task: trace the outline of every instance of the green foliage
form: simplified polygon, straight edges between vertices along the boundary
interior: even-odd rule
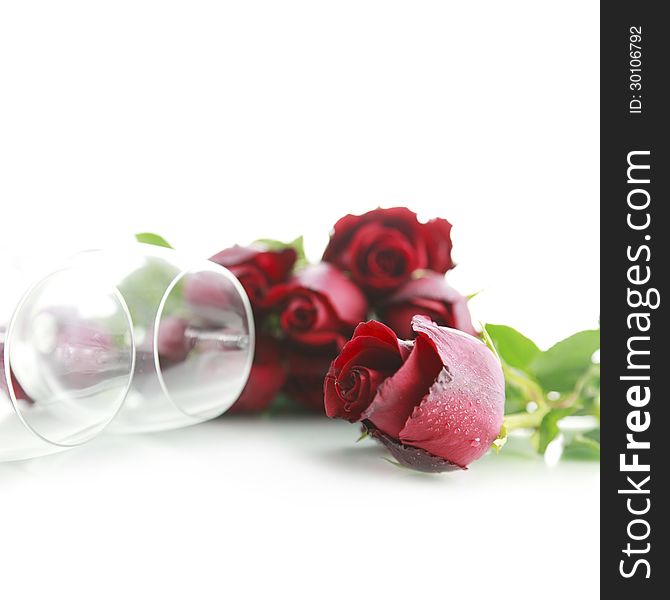
[[[491,338],[501,358],[508,365],[517,369],[524,370],[542,353],[535,343],[511,327],[503,325],[487,324],[486,330]]]
[[[600,345],[600,332],[596,330],[587,330],[575,334],[560,342],[536,356],[530,365],[530,371],[545,389],[560,392],[568,392],[573,390],[579,380],[592,365],[592,357]]]
[[[576,460],[600,460],[600,429],[595,429],[585,433],[576,435],[566,443],[563,453],[564,458]]]
[[[539,427],[538,451],[543,454],[546,450],[548,446],[557,436],[560,432],[558,424],[560,420],[575,413],[578,407],[571,407],[552,409],[547,412],[543,417]]]
[[[143,232],[135,235],[135,237],[138,242],[167,248],[173,248],[163,237],[157,234],[148,232]]]
[[[490,324],[485,327],[485,339],[492,341],[502,362],[506,383],[505,425],[508,431],[521,428],[531,430],[533,440],[539,452],[543,455],[549,444],[563,434],[564,442],[563,457],[573,459],[599,459],[599,426],[588,433],[573,434],[562,430],[561,423],[566,417],[581,416],[600,419],[600,366],[592,359],[600,346],[600,330],[588,330],[577,333],[559,342],[544,352],[534,342],[513,328],[502,325]]]

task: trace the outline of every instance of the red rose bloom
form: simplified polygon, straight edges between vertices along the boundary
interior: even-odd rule
[[[486,452],[498,435],[502,424],[505,395],[502,369],[496,357],[484,343],[473,337],[453,329],[438,326],[422,316],[416,316],[411,323],[417,338],[413,342],[400,341],[391,329],[380,323],[372,321],[358,325],[352,338],[333,362],[324,382],[325,409],[328,416],[343,418],[352,422],[361,421],[366,429],[387,447],[400,463],[423,471],[440,471],[464,468]]]
[[[334,344],[338,349],[344,344],[356,325],[365,319],[367,304],[362,292],[334,266],[325,263],[309,266],[300,271],[287,283],[276,286],[268,294],[263,305],[279,314],[279,325],[289,339],[300,344],[310,346],[324,346]]]
[[[380,320],[393,329],[400,338],[407,339],[415,336],[411,324],[413,315],[421,314],[428,317],[437,324],[460,330],[473,336],[477,335],[472,323],[470,312],[467,305],[467,298],[448,284],[444,276],[436,273],[428,273],[418,278],[410,280],[381,304],[378,308]]]
[[[271,286],[285,281],[291,272],[297,257],[296,251],[289,247],[278,250],[272,250],[261,244],[257,244],[249,247],[235,246],[224,250],[209,258],[214,262],[230,270],[239,280],[246,292],[253,307],[258,308]]]
[[[259,412],[267,409],[284,384],[287,374],[284,362],[282,347],[278,341],[268,335],[261,335],[256,338],[255,353],[249,378],[243,391],[233,406],[229,409],[228,413]]]
[[[451,225],[445,219],[436,219],[424,224],[419,222],[415,213],[406,208],[377,209],[359,216],[347,215],[336,223],[328,245],[323,256],[324,261],[330,262],[351,273],[352,279],[368,293],[374,295],[397,288],[410,278],[411,274],[418,269],[430,269],[443,273],[454,267],[451,257]]]

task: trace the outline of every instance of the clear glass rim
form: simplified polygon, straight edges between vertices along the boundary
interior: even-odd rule
[[[15,392],[11,374],[11,349],[13,333],[19,315],[33,292],[41,285],[55,275],[69,271],[73,267],[65,267],[54,271],[43,277],[34,283],[24,292],[12,313],[5,333],[4,348],[4,375],[9,397],[17,417],[26,429],[46,443],[60,448],[70,448],[82,445],[92,440],[104,431],[115,418],[122,408],[134,381],[136,365],[136,343],[134,331],[134,324],[127,304],[120,291],[114,286],[110,288],[110,292],[121,308],[128,330],[130,342],[131,362],[127,382],[120,396],[119,403],[107,418],[91,428],[89,432],[70,443],[50,439],[34,428],[24,416],[18,399]]]
[[[245,363],[243,382],[234,399],[227,407],[223,407],[219,413],[210,417],[192,413],[184,409],[172,396],[164,379],[158,348],[158,342],[159,330],[166,304],[170,295],[179,282],[187,275],[196,271],[197,265],[181,271],[171,282],[165,291],[159,304],[154,323],[152,340],[154,365],[158,381],[162,391],[172,406],[183,415],[192,420],[194,424],[220,416],[226,412],[239,397],[247,382],[251,371],[255,350],[255,323],[250,302],[245,290],[237,278],[227,269],[211,261],[204,261],[210,270],[223,276],[232,284],[242,301],[248,326],[249,350]]]

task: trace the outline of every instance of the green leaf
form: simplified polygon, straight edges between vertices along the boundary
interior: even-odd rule
[[[517,369],[525,371],[534,360],[542,353],[534,342],[509,326],[492,324],[487,324],[486,329],[494,344],[500,357],[509,365]]]
[[[594,353],[600,346],[600,330],[587,330],[575,334],[559,342],[548,350],[537,355],[529,366],[529,370],[537,379],[545,390],[549,391],[566,392],[572,391],[580,379],[591,367],[593,363],[592,358]]]
[[[560,420],[575,413],[578,408],[574,406],[573,407],[561,408],[551,410],[544,416],[540,424],[539,430],[538,451],[542,454],[544,454],[548,446],[556,437],[560,431],[558,424]]]
[[[173,248],[163,237],[157,234],[148,232],[143,232],[135,235],[135,237],[138,242],[158,246],[168,248]]]
[[[567,459],[578,460],[600,460],[600,429],[595,429],[586,433],[576,435],[564,448],[562,457]]]
[[[488,347],[500,362],[501,360],[500,356],[488,331],[485,325],[480,322],[480,325],[482,329],[481,336],[483,340]]]

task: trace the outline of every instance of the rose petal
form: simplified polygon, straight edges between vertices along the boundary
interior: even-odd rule
[[[253,307],[255,308],[259,307],[269,288],[269,280],[261,270],[254,265],[249,264],[229,267],[229,269],[238,280],[243,287]],[[225,306],[225,304],[219,303],[219,306]]]
[[[361,228],[352,241],[350,247],[350,252],[357,258],[349,263],[352,276],[356,282],[372,291],[378,291],[396,288],[409,278],[412,272],[421,266],[422,260],[417,256],[419,253],[414,245],[401,232],[373,223]],[[393,268],[381,264],[385,254],[390,255],[397,263]]]
[[[314,326],[317,319],[317,310],[312,301],[310,295],[297,295],[289,297],[287,305],[282,312],[280,318],[280,322],[284,331],[295,330],[303,330],[307,331]]]
[[[267,276],[272,283],[278,283],[286,280],[292,269],[297,259],[297,254],[294,248],[287,247],[280,250],[259,252],[254,261]]]
[[[452,225],[444,219],[437,218],[430,221],[424,225],[424,235],[426,243],[427,253],[427,267],[430,269],[440,273],[444,273],[455,267],[451,256],[452,248],[451,233]]]
[[[406,445],[386,435],[382,432],[374,427],[371,423],[366,421],[364,424],[366,431],[375,439],[383,444],[400,465],[416,470],[429,473],[438,473],[466,469],[468,467],[461,467],[441,457],[433,455],[423,449]]]
[[[412,337],[410,313],[414,309],[414,314],[422,314],[428,316],[439,325],[443,325],[461,330],[471,335],[476,336],[466,298],[447,283],[446,279],[443,275],[436,273],[427,273],[421,277],[410,281],[387,299],[380,308],[381,316],[396,332],[401,337]]]
[[[364,295],[356,285],[352,282],[338,269],[327,263],[321,263],[304,268],[297,273],[291,283],[295,286],[318,292],[326,298],[341,321],[354,326],[364,320],[367,309],[367,302]]]
[[[347,364],[351,361],[368,366],[373,367],[378,365],[378,368],[394,366],[399,367],[403,359],[407,352],[403,352],[396,340],[396,344],[390,344],[386,341],[372,336],[354,336],[350,341],[346,343],[339,355],[334,362],[335,367],[339,369],[344,369]],[[363,363],[359,362],[358,356],[362,356]]]
[[[227,268],[231,266],[242,264],[253,260],[259,251],[251,247],[236,245],[225,249],[210,257],[210,260]]]
[[[411,326],[412,319],[416,315],[424,315],[440,325],[450,325],[451,315],[443,304],[433,300],[417,299],[416,301],[396,304],[380,309],[380,316],[396,333],[401,338],[413,338],[415,334]]]
[[[399,346],[399,341],[393,330],[386,325],[378,321],[370,320],[371,321],[362,322],[355,328],[352,339],[362,336],[366,336],[373,337],[393,346]]]
[[[397,339],[394,333],[387,326],[375,321],[358,324],[351,340],[344,345],[343,349],[331,365],[324,382],[324,393],[326,413],[331,417],[339,417],[352,421],[358,420],[361,413],[371,401],[381,380],[398,368],[411,350]],[[338,383],[348,376],[350,370],[356,366],[368,369],[368,394],[359,398],[356,403],[355,410],[345,410]],[[378,371],[373,375],[372,371]]]
[[[350,372],[354,379],[355,386],[349,391],[342,389],[342,379],[338,379],[337,385],[339,385],[338,393],[342,402],[342,413],[350,415],[343,417],[352,422],[360,419],[363,412],[369,406],[370,400],[375,394],[379,386],[388,376],[391,372],[384,372],[359,366],[355,366]]]
[[[286,279],[294,265],[297,258],[296,250],[289,247],[276,250],[272,250],[261,244],[253,246],[234,246],[223,250],[210,258],[214,262],[230,269],[234,267],[246,264],[254,264],[267,278],[272,283],[279,283]]]
[[[475,338],[457,330],[439,327],[427,319],[417,316],[413,321],[413,327],[418,335],[417,341],[424,340],[433,347],[445,368],[441,372],[425,397],[412,413],[397,437],[405,444],[420,447],[434,455],[442,457],[460,466],[465,466],[485,453],[498,435],[502,424],[505,396],[502,369],[496,357],[484,343]]]
[[[442,363],[432,344],[422,338],[418,338],[415,342],[414,347],[408,358],[396,373],[384,381],[377,390],[377,394],[370,405],[361,417],[370,421],[379,429],[386,434],[394,438],[398,437],[412,411],[426,394],[442,368]]]
[[[284,331],[294,340],[307,345],[314,345],[334,343],[341,348],[354,327],[364,319],[367,308],[367,304],[362,292],[335,267],[325,263],[308,267],[298,273],[287,283],[276,286],[270,290],[262,305],[267,309],[279,310],[282,314],[280,322]],[[295,298],[308,301],[314,312],[314,319],[310,326],[295,327],[296,320],[290,311],[296,309]],[[306,305],[301,304],[302,309],[306,309]]]

